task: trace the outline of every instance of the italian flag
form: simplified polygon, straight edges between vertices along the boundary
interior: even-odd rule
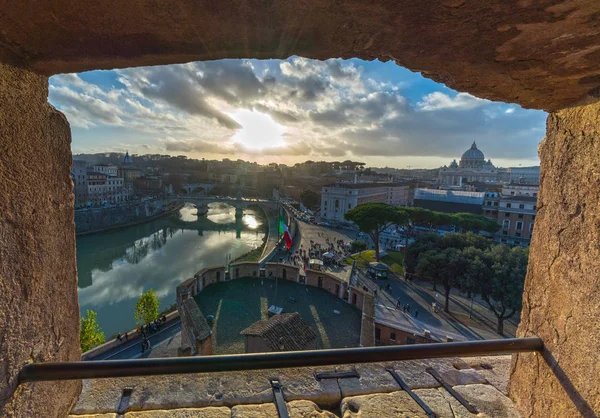
[[[287,227],[282,217],[280,215],[279,220],[279,233],[282,234],[285,240],[286,245],[287,249],[291,248],[292,241],[291,236]]]

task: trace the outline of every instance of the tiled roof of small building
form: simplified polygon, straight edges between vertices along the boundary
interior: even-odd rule
[[[242,335],[246,335],[257,336],[263,338],[266,344],[274,351],[294,351],[307,349],[316,340],[317,336],[307,323],[301,319],[300,315],[296,312],[277,315],[269,319],[257,321],[241,332]]]

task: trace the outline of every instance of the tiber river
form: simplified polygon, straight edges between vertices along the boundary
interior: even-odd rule
[[[155,290],[160,300],[160,311],[175,303],[177,286],[202,268],[226,264],[226,258],[230,256],[232,260],[261,245],[267,229],[267,222],[253,209],[244,209],[243,218],[236,223],[234,207],[220,203],[210,203],[208,214],[198,219],[194,205],[187,204],[178,212],[147,223],[112,232],[77,238],[77,258],[80,312],[83,317],[88,308],[97,312],[97,320],[107,339],[114,334],[135,328],[133,313],[137,300],[142,293],[151,288]]]

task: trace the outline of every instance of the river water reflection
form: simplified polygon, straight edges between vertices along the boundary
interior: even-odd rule
[[[225,264],[227,255],[233,259],[261,245],[266,232],[266,222],[253,209],[244,209],[244,216],[236,223],[234,207],[220,203],[210,203],[207,215],[198,217],[194,206],[188,203],[177,213],[140,225],[108,233],[77,238],[77,258],[80,312],[83,316],[88,308],[98,313],[97,320],[107,339],[116,333],[134,328],[133,310],[140,295],[150,288],[154,289],[159,297],[161,311],[175,302],[175,287],[202,268]]]

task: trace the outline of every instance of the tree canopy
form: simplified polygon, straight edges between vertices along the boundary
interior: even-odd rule
[[[503,335],[505,320],[510,318],[521,309],[522,297],[528,259],[528,248],[512,247],[497,243],[473,233],[446,233],[443,238],[434,233],[420,237],[406,250],[405,267],[419,276],[432,281],[435,289],[436,282],[443,284],[445,293],[445,310],[448,311],[450,289],[455,288],[471,293],[478,293],[497,319],[497,333]]]
[[[105,337],[104,333],[96,321],[97,313],[91,310],[86,310],[86,314],[80,321],[80,346],[82,352],[86,352],[104,343],[105,341]]]
[[[154,290],[150,289],[139,298],[134,311],[134,318],[138,325],[143,325],[147,324],[151,322],[157,318],[159,314],[159,301]]]
[[[317,193],[311,190],[306,190],[302,191],[300,195],[300,200],[302,203],[306,208],[310,208],[319,205],[320,201],[320,195]]]
[[[407,215],[406,212],[400,211],[397,207],[384,203],[374,202],[361,204],[350,210],[345,215],[345,219],[354,222],[359,228],[362,231],[371,237],[375,246],[375,258],[379,262],[379,236],[384,230],[395,224],[405,224]]]

